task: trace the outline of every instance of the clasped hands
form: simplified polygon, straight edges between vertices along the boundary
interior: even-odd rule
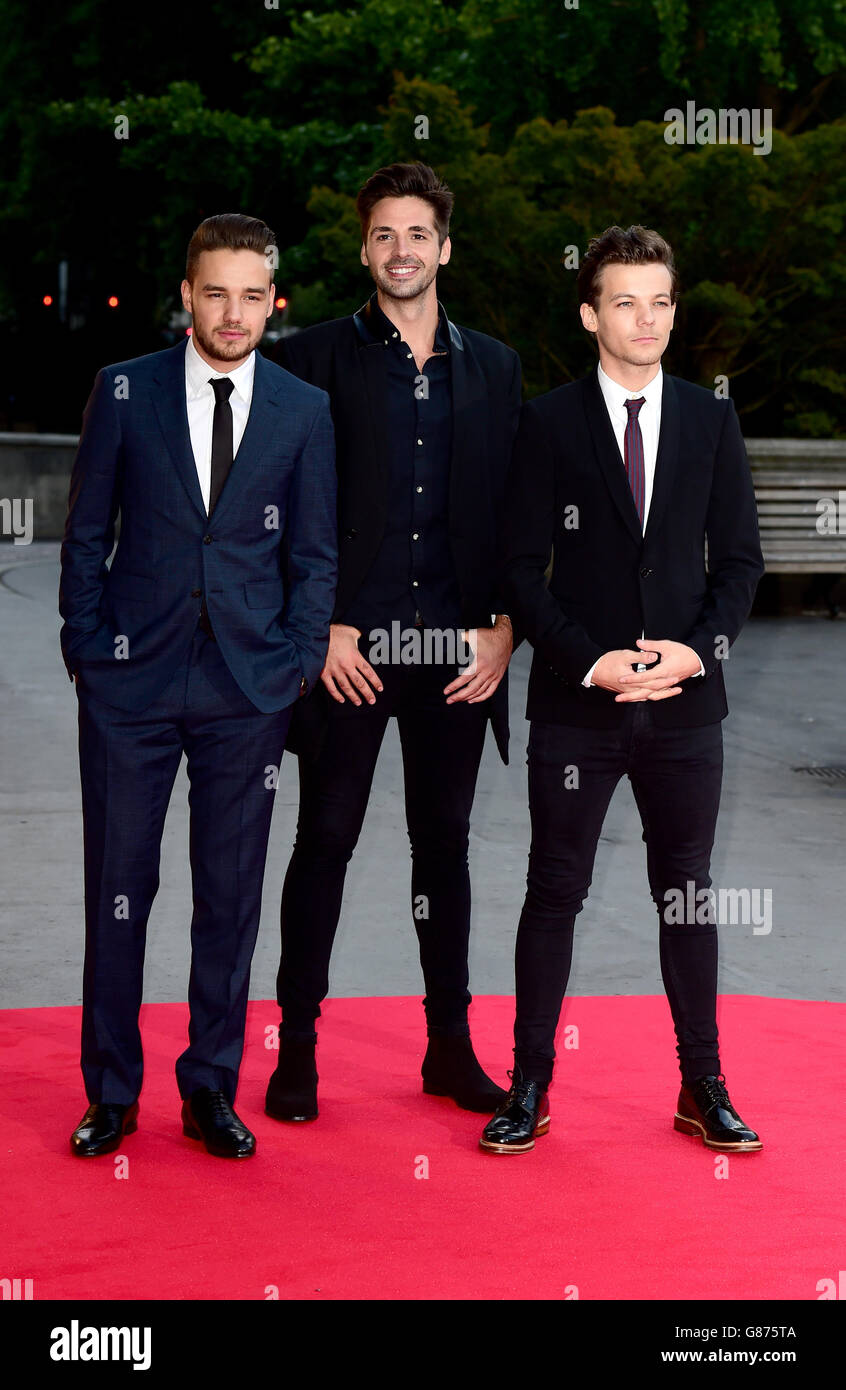
[[[608,651],[598,661],[592,675],[592,683],[615,693],[616,703],[666,699],[681,693],[681,681],[700,673],[700,658],[692,648],[676,641],[637,639],[638,650],[624,649]],[[648,670],[637,672],[631,670],[634,663],[648,663],[659,662]]]

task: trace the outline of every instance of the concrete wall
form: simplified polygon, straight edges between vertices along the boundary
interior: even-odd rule
[[[0,499],[31,500],[34,540],[61,539],[66,515],[70,474],[78,436],[0,433]],[[829,487],[846,489],[846,440],[749,439],[747,447],[754,471],[777,469],[792,477],[806,471],[830,480]],[[9,540],[12,534],[6,509],[0,512],[0,539]]]
[[[70,472],[78,441],[76,435],[0,433],[0,499],[17,499],[22,503],[30,499],[33,524],[33,540],[61,539],[67,509]],[[0,512],[0,529],[3,541],[12,539],[19,527],[11,528],[6,510]],[[23,521],[26,509],[21,508],[17,513]]]

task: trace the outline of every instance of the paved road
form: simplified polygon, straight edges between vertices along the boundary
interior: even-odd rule
[[[846,764],[843,693],[846,670],[846,622],[810,617],[752,621],[732,651],[726,671],[732,713],[725,724],[727,770],[713,868],[714,886],[772,892],[772,931],[755,935],[751,926],[723,926],[720,983],[722,992],[846,1000],[846,947],[844,943],[846,780],[833,784],[792,770],[799,766]],[[0,1007],[76,1004],[80,1000],[82,936],[82,836],[76,741],[76,700],[58,652],[58,544],[48,542],[25,547],[0,544],[0,769],[0,859],[2,863]],[[333,995],[416,994],[422,989],[408,899],[409,853],[403,818],[399,747],[392,725],[382,751],[365,829],[350,869],[332,973]],[[489,736],[477,794],[471,848],[474,899],[470,986],[478,993],[512,993],[513,937],[522,900],[528,842],[524,705],[529,653],[522,649],[512,666],[512,762],[503,768]],[[660,993],[656,920],[647,889],[639,822],[627,781],[614,796],[600,846],[591,896],[579,920],[571,993]],[[191,905],[188,866],[187,781],[183,765],[174,790],[163,847],[160,890],[150,919],[145,998],[166,1001],[186,998]],[[297,786],[295,759],[283,759],[264,888],[264,910],[252,978],[252,998],[273,998],[277,961],[278,897],[295,829]]]

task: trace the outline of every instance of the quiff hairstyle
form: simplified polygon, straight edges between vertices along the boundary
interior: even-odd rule
[[[587,251],[581,262],[577,281],[579,304],[586,303],[595,308],[601,286],[600,278],[603,267],[609,264],[635,264],[661,263],[667,267],[671,277],[670,301],[675,303],[678,295],[679,282],[671,246],[656,231],[635,224],[625,230],[614,224],[590,240]]]
[[[238,213],[227,213],[207,217],[195,230],[188,245],[185,277],[191,285],[197,272],[201,252],[221,249],[254,251],[267,259],[270,276],[269,284],[273,282],[273,260],[267,256],[270,248],[276,246],[276,235],[262,220]]]
[[[431,208],[440,246],[442,246],[449,232],[449,224],[454,202],[454,195],[443,180],[427,164],[416,163],[397,163],[381,168],[369,177],[358,194],[356,207],[361,225],[362,241],[366,244],[373,207],[383,198],[410,196],[417,197],[427,202]]]

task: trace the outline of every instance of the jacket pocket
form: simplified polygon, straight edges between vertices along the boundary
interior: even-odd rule
[[[284,587],[281,578],[273,578],[264,580],[248,581],[244,586],[245,599],[248,607],[257,609],[266,608],[282,609],[284,597]]]

